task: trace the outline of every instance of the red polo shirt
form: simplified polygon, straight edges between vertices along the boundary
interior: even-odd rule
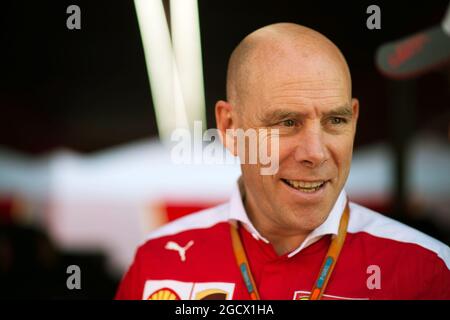
[[[300,246],[288,254],[278,256],[269,242],[260,235],[249,220],[244,208],[239,188],[237,185],[228,203],[175,220],[150,234],[146,242],[138,248],[133,263],[121,283],[115,299],[250,299],[237,265],[232,247],[229,223],[238,221],[240,234],[261,299],[303,299],[309,295],[318,274],[332,237],[336,236],[347,196],[343,190],[325,222],[311,233]],[[346,239],[339,258],[322,299],[450,299],[450,247],[418,231],[366,208],[350,202],[350,217]]]

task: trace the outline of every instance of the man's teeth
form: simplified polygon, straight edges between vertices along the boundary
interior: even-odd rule
[[[304,192],[313,192],[317,190],[323,185],[325,181],[308,182],[304,181],[294,180],[285,180],[288,184],[296,189],[297,189]]]

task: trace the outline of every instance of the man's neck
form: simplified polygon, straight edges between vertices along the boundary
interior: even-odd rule
[[[244,207],[249,219],[257,231],[266,239],[271,243],[276,253],[280,256],[290,252],[294,250],[300,246],[306,238],[310,232],[308,231],[297,231],[290,233],[284,228],[280,226],[278,227],[274,222],[267,219],[262,214],[256,220],[255,213],[256,208],[248,201],[246,196],[244,196],[243,201]]]
[[[306,238],[308,234],[301,234],[293,236],[287,236],[289,237],[283,236],[271,235],[267,233],[266,235],[263,235],[272,245],[277,255],[281,256],[291,252],[297,248],[303,243]]]

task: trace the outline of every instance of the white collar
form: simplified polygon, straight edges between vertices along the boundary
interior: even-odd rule
[[[346,204],[346,193],[343,188],[326,220],[309,234],[300,246],[287,255],[290,258],[305,248],[316,242],[322,237],[329,234],[334,235],[338,234],[340,219]],[[245,210],[242,199],[242,194],[240,188],[240,177],[233,189],[229,203],[230,203],[229,210],[230,208],[229,220],[236,220],[242,223],[243,225],[256,240],[261,240],[268,244],[270,242],[261,235],[251,222]]]

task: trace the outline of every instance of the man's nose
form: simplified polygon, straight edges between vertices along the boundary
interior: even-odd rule
[[[325,145],[324,140],[323,134],[319,128],[311,127],[309,128],[304,128],[299,135],[294,155],[295,160],[305,166],[311,168],[315,168],[320,166],[326,161],[327,157],[327,153]]]

